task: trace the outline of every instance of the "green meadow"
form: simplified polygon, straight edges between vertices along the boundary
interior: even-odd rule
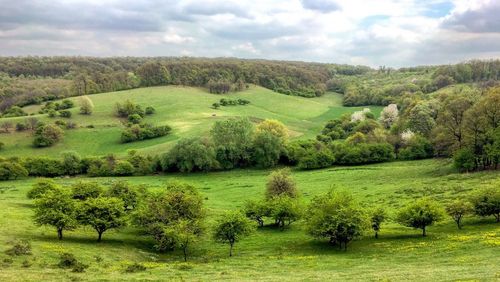
[[[283,231],[269,227],[260,228],[252,235],[236,244],[234,257],[228,257],[228,247],[211,241],[210,224],[225,210],[241,208],[247,199],[260,199],[264,194],[266,180],[270,170],[252,170],[166,175],[121,178],[133,183],[145,185],[149,190],[162,190],[166,183],[175,180],[186,181],[196,186],[203,195],[207,212],[207,231],[200,241],[189,250],[188,262],[184,264],[181,252],[177,251],[161,254],[152,250],[153,241],[132,226],[106,232],[101,243],[96,243],[96,233],[87,227],[67,232],[63,241],[58,241],[54,229],[35,226],[32,220],[32,201],[25,197],[35,179],[0,182],[0,281],[35,281],[46,280],[69,281],[104,280],[113,281],[132,280],[155,281],[214,281],[225,280],[240,281],[261,280],[280,281],[342,281],[346,280],[371,281],[498,281],[500,277],[500,225],[491,218],[466,217],[464,229],[459,231],[450,217],[429,228],[427,237],[422,237],[420,231],[398,225],[391,219],[383,225],[378,240],[369,232],[362,238],[351,243],[345,252],[322,241],[318,241],[305,234],[302,221],[296,222]],[[314,196],[332,189],[344,189],[349,191],[366,207],[383,205],[392,217],[398,208],[421,197],[430,197],[442,203],[465,196],[470,192],[481,187],[499,187],[500,173],[493,171],[461,174],[454,172],[448,160],[424,160],[346,167],[334,167],[320,170],[291,172],[306,203]],[[89,267],[83,274],[57,268],[59,255],[64,252],[70,252]],[[17,239],[30,240],[34,254],[11,258],[3,252]],[[125,273],[124,268],[135,262],[146,265],[147,271],[135,273]],[[85,178],[56,178],[57,183],[67,185]],[[117,178],[94,178],[92,180],[108,185]]]
[[[0,139],[5,145],[0,156],[59,156],[62,151],[73,150],[84,156],[97,156],[112,153],[123,156],[130,149],[135,149],[143,153],[154,154],[168,150],[179,138],[203,135],[208,133],[214,121],[239,116],[244,116],[257,123],[265,119],[276,119],[285,124],[291,132],[292,138],[313,138],[328,120],[362,109],[364,107],[342,107],[342,95],[330,92],[321,97],[308,99],[295,96],[286,96],[258,86],[252,86],[246,91],[222,95],[212,94],[203,89],[188,87],[169,86],[144,88],[115,92],[89,95],[95,106],[93,114],[88,116],[78,114],[78,97],[70,98],[77,106],[70,110],[73,114],[70,120],[78,124],[78,129],[66,130],[64,140],[51,147],[34,149],[32,145],[33,138],[29,132],[13,132],[6,134],[0,134]],[[156,110],[155,114],[147,117],[144,121],[156,124],[169,124],[173,129],[173,133],[167,136],[144,141],[125,144],[120,143],[120,134],[124,126],[122,121],[114,113],[116,103],[127,99],[144,107],[153,106]],[[215,110],[210,106],[222,98],[236,99],[240,98],[249,100],[251,104],[244,106],[226,106]],[[41,105],[24,107],[25,112],[36,114],[33,116],[44,122],[53,122],[57,119],[67,120],[63,118],[49,118],[46,114],[38,115]],[[0,121],[18,122],[27,117],[4,118]],[[383,107],[373,106],[372,110],[377,116]],[[94,128],[87,128],[90,124]]]

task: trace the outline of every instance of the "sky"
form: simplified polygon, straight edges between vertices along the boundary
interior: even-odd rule
[[[500,0],[252,0],[208,0],[204,1],[184,0],[50,0],[0,0],[0,56],[54,55],[109,56],[178,56],[254,58],[368,65],[374,67],[383,66],[398,67],[433,64],[448,64],[474,59],[500,58]]]

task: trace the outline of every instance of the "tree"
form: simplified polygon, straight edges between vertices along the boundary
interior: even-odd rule
[[[375,238],[378,238],[378,232],[380,231],[381,225],[386,219],[386,213],[384,209],[380,207],[373,210],[370,215],[371,226],[372,228],[375,232]]]
[[[182,219],[176,222],[175,222],[168,226],[165,230],[165,235],[173,241],[173,245],[177,248],[182,249],[184,258],[184,261],[187,261],[188,248],[194,243],[198,241],[203,229],[199,221],[194,220],[188,220]]]
[[[35,201],[34,212],[34,219],[37,225],[49,225],[56,228],[59,240],[62,240],[64,230],[74,230],[78,225],[76,218],[76,207],[75,202],[71,199],[71,195],[65,191],[59,188],[60,189],[51,190],[43,194]]]
[[[34,146],[37,147],[46,147],[51,146],[56,143],[60,141],[63,137],[64,135],[64,131],[59,127],[58,126],[49,124],[50,125],[43,125],[38,127],[35,133],[35,138],[33,142]]]
[[[233,253],[233,247],[235,243],[240,241],[243,238],[249,235],[254,231],[255,227],[253,223],[248,219],[239,211],[230,211],[232,212],[227,212],[217,221],[215,225],[214,236],[215,241],[222,243],[226,243],[230,245],[229,256],[231,257]]]
[[[500,222],[500,189],[494,187],[486,188],[481,190],[477,192],[471,197],[471,201],[474,207],[474,211],[477,215],[482,216],[489,216],[493,215],[496,219],[496,222]]]
[[[126,225],[125,216],[124,204],[122,200],[117,198],[99,197],[95,198],[91,198],[83,201],[78,210],[78,215],[77,217],[79,222],[84,225],[88,225],[95,229],[98,234],[98,238],[97,241],[100,242],[102,238],[102,234],[106,231],[113,228],[118,228]]]
[[[459,171],[464,172],[462,171],[468,172],[474,170],[476,166],[476,158],[474,154],[470,148],[463,148],[456,151],[453,156],[454,165]]]
[[[79,181],[71,186],[73,199],[81,200],[83,201],[89,199],[96,198],[100,197],[103,193],[103,188],[96,182],[91,182]]]
[[[397,222],[404,226],[409,227],[417,228],[422,230],[422,236],[426,236],[426,228],[434,223],[439,221],[443,218],[444,212],[443,210],[437,203],[425,198],[424,198],[414,202],[399,210],[396,219]]]
[[[259,227],[263,227],[264,225],[264,217],[269,215],[270,213],[270,208],[266,201],[258,201],[252,200],[246,202],[243,210],[247,218],[254,220],[257,222]]]
[[[94,105],[91,99],[87,96],[82,96],[80,99],[79,103],[80,105],[80,114],[87,115],[91,115],[93,111],[94,107]]]
[[[124,203],[124,209],[127,211],[134,210],[138,206],[139,202],[139,198],[140,196],[136,188],[132,186],[126,181],[114,181],[109,189],[105,194],[109,197],[113,197],[121,199]]]
[[[279,137],[271,133],[266,131],[261,131],[263,132],[256,133],[253,142],[253,150],[252,157],[255,164],[259,167],[271,167],[275,166],[278,162],[280,158],[281,154],[284,149],[283,144]]]
[[[331,191],[329,193],[314,197],[310,204],[305,218],[307,226],[306,227],[307,233],[316,238],[328,238],[330,244],[339,245],[341,249],[344,244],[344,250],[347,250],[347,244],[356,238],[361,236],[368,227],[369,223],[367,215],[357,202],[355,202],[352,196],[346,192],[339,192]]]
[[[51,179],[42,179],[44,178],[37,180],[37,182],[31,186],[33,187],[28,191],[27,196],[28,199],[36,199],[40,198],[46,193],[52,191],[58,191],[60,190],[60,186],[59,186]]]
[[[152,235],[156,242],[155,248],[160,251],[165,251],[173,249],[178,245],[176,238],[171,236],[173,230],[177,228],[176,224],[183,220],[187,220],[191,223],[201,224],[205,216],[205,212],[203,206],[203,199],[195,187],[185,183],[170,183],[163,191],[150,195],[145,201],[143,205],[140,205],[134,219],[135,224],[145,229],[148,234]],[[202,233],[196,233],[197,236]]]
[[[246,118],[239,118],[235,119],[231,119],[222,121],[217,121],[211,129],[211,134],[216,150],[217,159],[223,169],[230,169],[234,167],[243,166],[249,162],[250,158],[249,151],[251,147],[252,138],[254,130],[251,122]]]
[[[266,186],[266,198],[269,199],[280,196],[285,195],[294,198],[298,196],[298,192],[296,186],[296,184],[292,177],[291,178],[290,170],[285,168],[286,169],[280,169],[275,171],[271,173],[268,179]]]
[[[81,158],[79,154],[73,151],[69,151],[61,153],[62,159],[62,166],[64,169],[66,174],[69,175],[76,175],[81,173],[82,169]]]
[[[182,172],[201,171],[209,171],[218,167],[218,163],[216,159],[216,153],[212,143],[209,140],[201,138],[187,138],[179,140],[175,146],[166,154],[163,157],[161,161],[162,168],[166,171],[171,170],[178,170]]]
[[[145,63],[138,68],[136,72],[140,79],[142,86],[150,86],[165,85],[169,83],[171,79],[169,70],[160,62],[154,62],[150,61]]]
[[[383,124],[385,128],[390,128],[394,123],[398,121],[399,115],[399,113],[398,108],[396,104],[389,104],[388,106],[384,107],[380,115],[379,121]]]
[[[463,217],[473,212],[473,206],[470,202],[462,200],[456,200],[446,205],[446,210],[447,214],[451,216],[457,225],[458,229],[462,229],[462,221]]]
[[[289,134],[287,128],[280,122],[276,120],[267,119],[257,125],[256,130],[256,134],[267,132],[274,136],[276,136],[281,142],[283,144],[287,142]]]
[[[301,201],[297,198],[292,198],[286,195],[282,195],[273,198],[267,201],[269,212],[269,216],[275,219],[275,224],[283,230],[285,227],[285,225],[289,225],[293,222],[298,220],[302,217],[303,211],[303,207]]]

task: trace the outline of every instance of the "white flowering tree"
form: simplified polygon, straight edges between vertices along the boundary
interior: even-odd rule
[[[388,106],[384,107],[382,111],[379,119],[382,124],[383,124],[385,128],[389,128],[398,120],[399,114],[398,108],[396,104],[389,104]]]

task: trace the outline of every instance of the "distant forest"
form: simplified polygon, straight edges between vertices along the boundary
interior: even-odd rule
[[[344,94],[344,106],[373,105],[386,105],[399,102],[406,94],[417,95],[424,95],[438,90],[449,85],[460,83],[476,83],[481,89],[495,85],[500,77],[500,60],[482,61],[472,61],[454,65],[416,67],[395,69],[383,67],[377,69],[361,66],[284,61],[248,60],[229,58],[189,58],[161,57],[149,58],[127,57],[105,58],[83,57],[1,57],[0,62],[0,111],[4,112],[14,106],[24,106],[67,97],[122,90],[148,86],[167,85],[179,85],[203,87],[213,93],[223,93],[242,90],[252,83],[288,95],[311,97],[321,96],[327,91],[334,91]]]

